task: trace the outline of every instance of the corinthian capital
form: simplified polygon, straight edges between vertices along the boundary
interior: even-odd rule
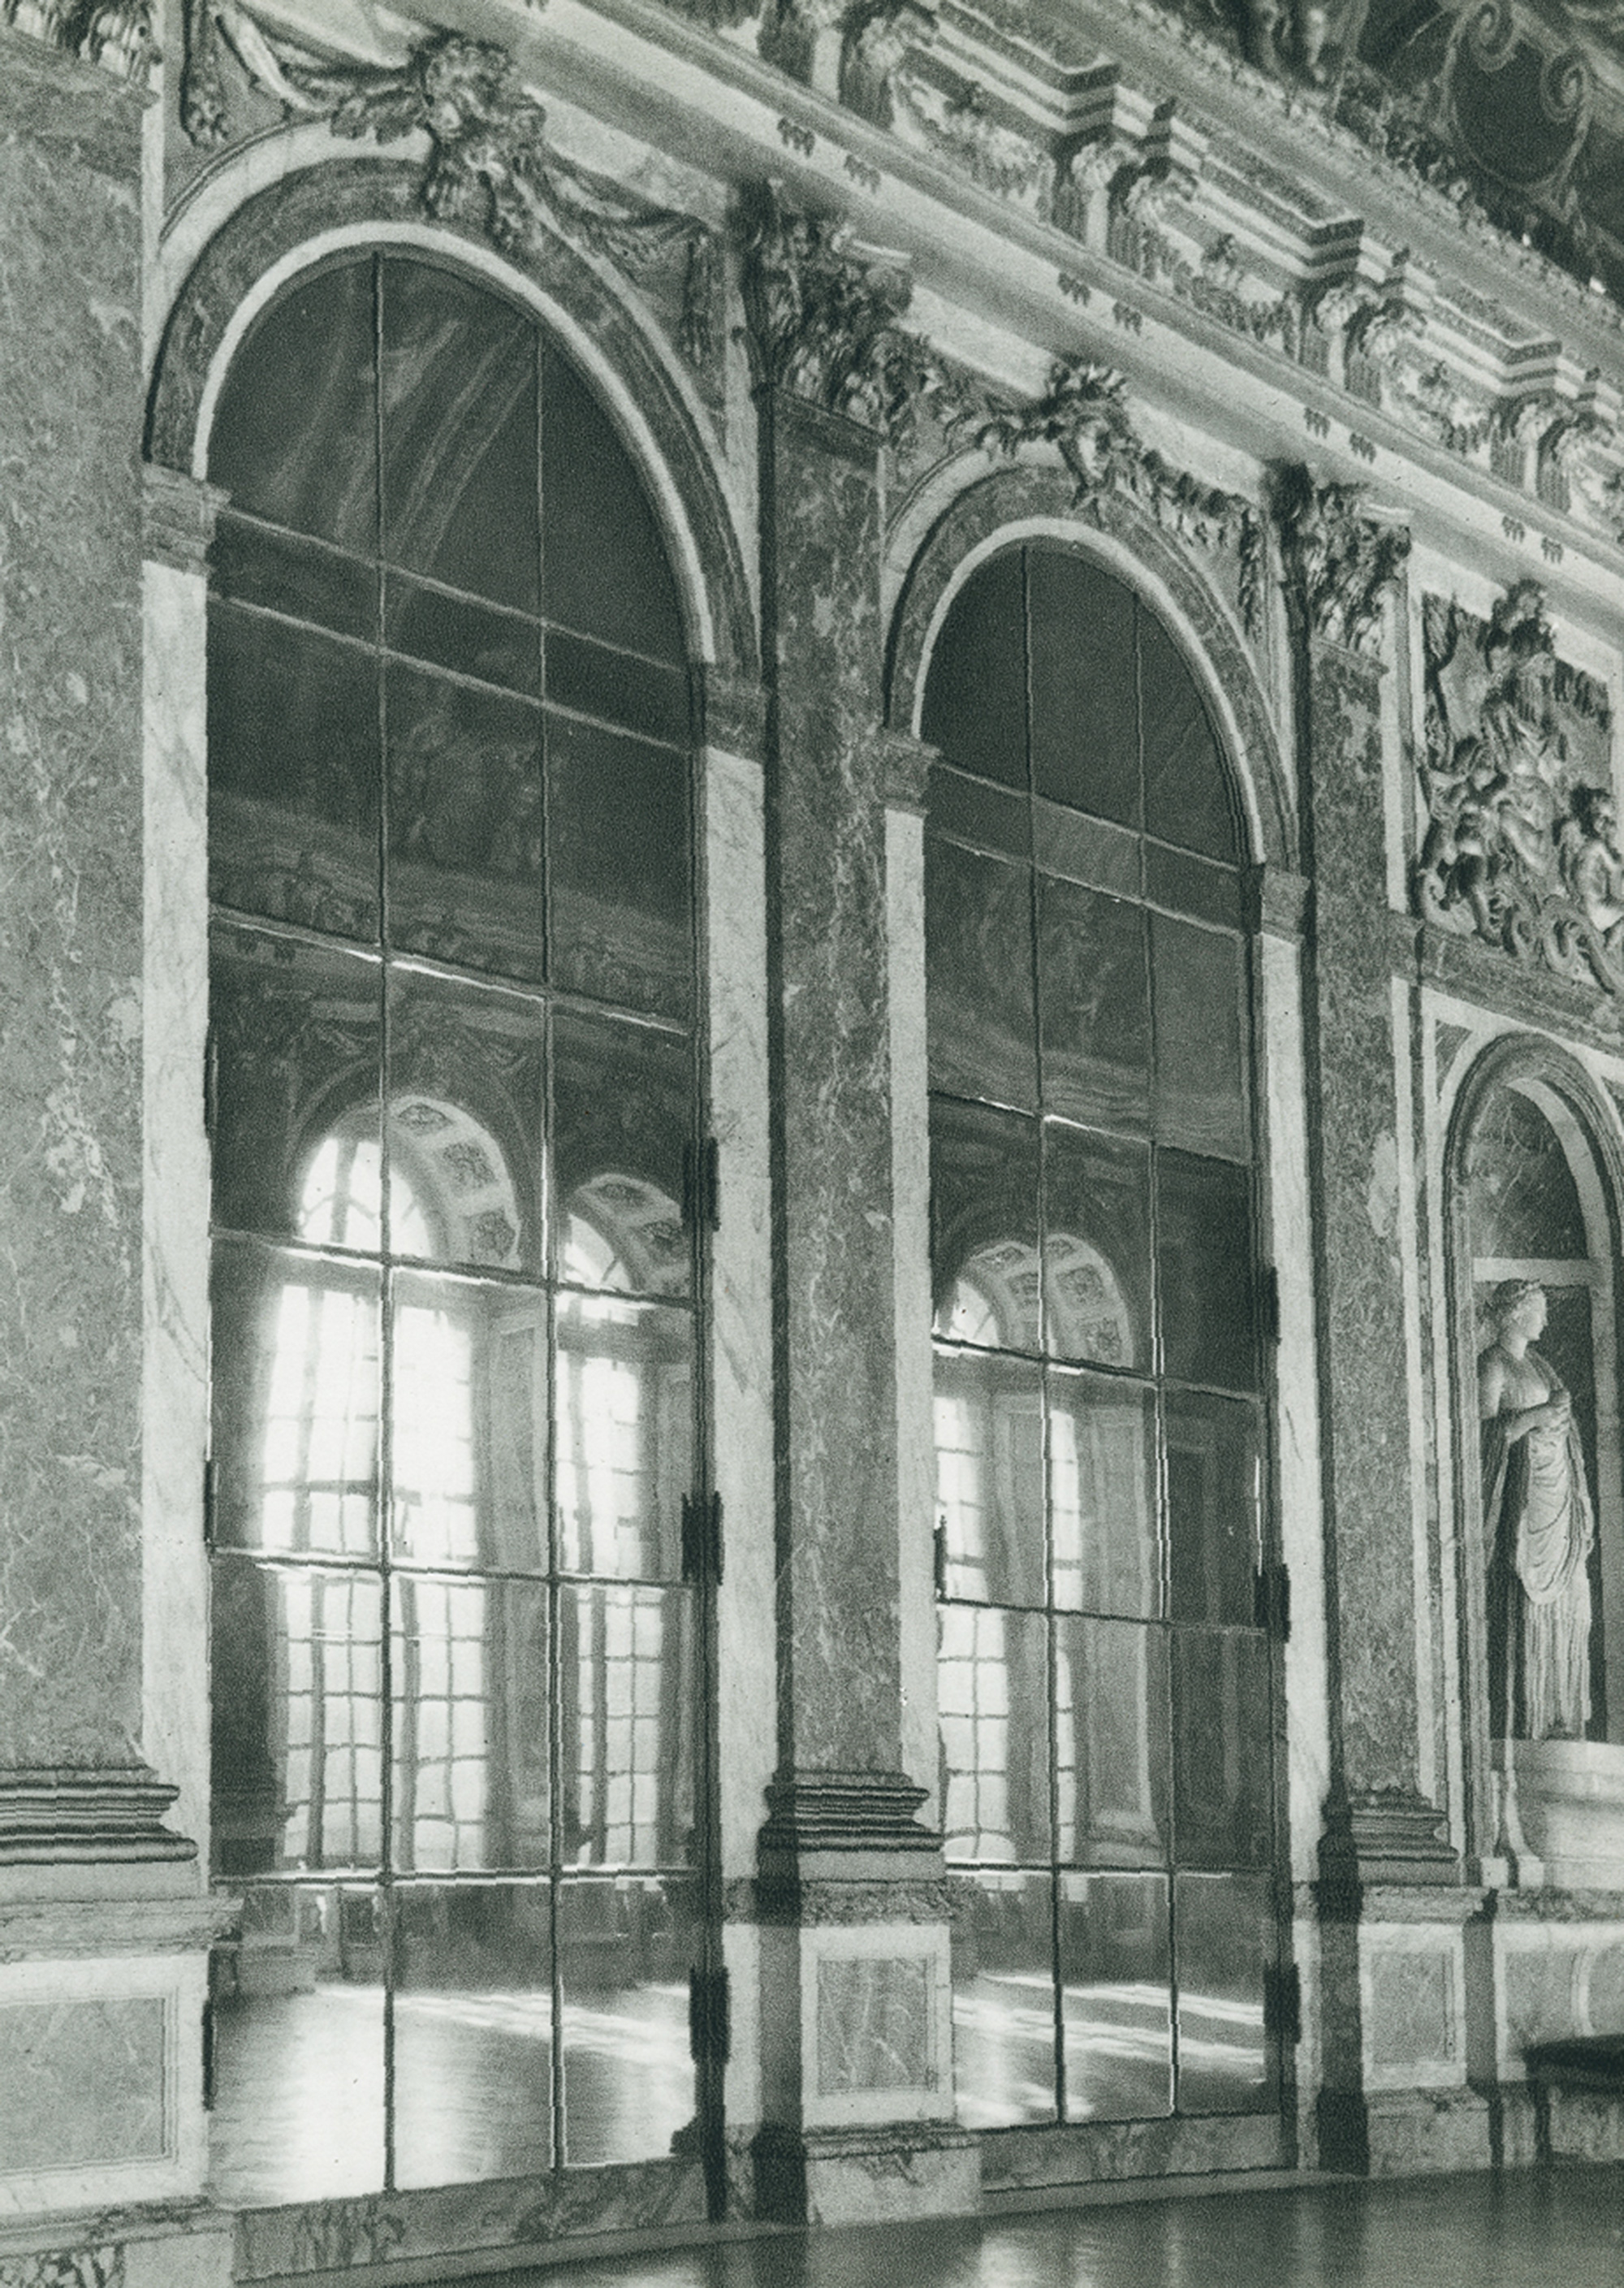
[[[1316,483],[1305,468],[1295,464],[1278,473],[1273,497],[1287,567],[1309,628],[1326,640],[1349,649],[1374,654],[1379,641],[1382,599],[1409,556],[1410,535],[1405,528],[1374,520],[1366,512],[1367,489],[1342,483]]]

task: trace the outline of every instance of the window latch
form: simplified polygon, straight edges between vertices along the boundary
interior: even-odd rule
[[[719,1585],[723,1577],[723,1502],[719,1492],[704,1495],[684,1495],[681,1508],[681,1564],[683,1579],[702,1585]]]

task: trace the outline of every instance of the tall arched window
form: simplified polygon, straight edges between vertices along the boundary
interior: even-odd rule
[[[1238,831],[1226,770],[1194,681],[1160,619],[1121,583],[1063,544],[1036,542],[994,555],[974,572],[949,608],[931,655],[922,729],[943,757],[931,775],[926,876],[939,1490],[939,1699],[946,1842],[968,1895],[954,1944],[960,2112],[977,2126],[1268,2108],[1277,2094],[1262,2005],[1272,1947],[1271,1656],[1256,1618],[1265,1442],[1256,1285],[1248,967]]]
[[[216,1985],[216,2188],[260,2203],[440,2183],[667,2153],[696,2111],[686,2022],[697,1857],[695,1593],[681,1582],[679,1505],[693,1478],[696,1259],[681,1204],[698,1093],[688,667],[679,603],[656,524],[625,449],[570,361],[506,299],[425,258],[357,251],[305,276],[269,308],[234,359],[214,420],[209,474],[229,493],[214,553],[209,654],[214,1247],[212,1481],[215,1875],[246,1903]]]

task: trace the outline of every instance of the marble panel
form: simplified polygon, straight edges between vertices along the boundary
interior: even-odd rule
[[[7,760],[7,798],[0,822],[0,1097],[7,1108],[3,1190],[7,1272],[0,1295],[0,1374],[11,1399],[0,1452],[0,1601],[10,1624],[0,1663],[0,1766],[128,1762],[140,1727],[138,1547],[139,1526],[141,808],[139,439],[142,410],[139,343],[141,101],[131,90],[26,41],[10,41],[0,80],[0,210],[6,215],[5,319],[0,339],[0,743]]]
[[[1284,2126],[1278,2113],[1121,2123],[1105,2123],[1006,2131],[982,2142],[983,2182],[987,2191],[1114,2181],[1130,2179],[1278,2168],[1286,2165]]]
[[[913,2089],[930,2085],[934,2078],[931,1965],[921,1958],[824,1959],[817,1965],[816,2044],[820,2094]]]
[[[951,2113],[951,1973],[947,1928],[872,1923],[854,1926],[813,1925],[796,1934],[784,1966],[792,1966],[800,1982],[800,2086],[784,2116],[820,2129],[853,2128],[861,2124],[948,2118]]]
[[[123,2262],[123,2252],[115,2244],[0,2257],[0,2288],[127,2288],[128,2276]]]
[[[979,2205],[978,2156],[972,2141],[956,2136],[923,2143],[906,2133],[877,2138],[809,2139],[804,2165],[806,2216],[811,2223],[835,2226],[974,2214]]]
[[[201,2231],[177,2236],[126,2242],[122,2252],[123,2268],[121,2288],[228,2288],[232,2278],[233,2234],[221,2231]]]
[[[11,2115],[0,2177],[162,2158],[168,2143],[165,2113],[165,2009],[161,1998],[145,1997],[0,2003],[0,2079]]]
[[[802,1768],[895,1768],[899,1759],[896,1415],[890,1046],[886,1005],[884,749],[875,735],[882,677],[878,581],[881,508],[876,439],[782,397],[771,407],[777,740],[769,791],[769,842],[781,1222],[783,1493],[786,1545],[784,1674],[793,1679],[794,1762]]]
[[[1368,2105],[1367,2121],[1370,2174],[1374,2176],[1433,2173],[1488,2167],[1490,2157],[1489,2106],[1483,2097],[1464,2089],[1374,2098]]]
[[[1386,902],[1380,689],[1374,669],[1348,654],[1318,643],[1312,647],[1310,767],[1316,902],[1311,1027],[1321,1199],[1321,1385],[1329,1530],[1335,1553],[1336,1621],[1332,1689],[1340,1697],[1346,1784],[1353,1797],[1414,1790],[1417,1753],[1414,1587],[1399,1201],[1399,1134],[1390,999],[1390,959]]]
[[[1463,2074],[1463,2061],[1459,2053],[1459,2022],[1454,1959],[1448,1950],[1409,1948],[1374,1950],[1369,1970],[1370,1996],[1367,2035],[1373,2080],[1391,2085],[1441,2079],[1458,2082]]]

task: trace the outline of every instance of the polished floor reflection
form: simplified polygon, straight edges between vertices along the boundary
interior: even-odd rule
[[[1295,2189],[1080,2207],[987,2220],[867,2228],[760,2237],[703,2250],[576,2262],[508,2276],[507,2288],[1614,2288],[1624,2276],[1624,2167],[1611,2165],[1378,2183],[1340,2182]]]

